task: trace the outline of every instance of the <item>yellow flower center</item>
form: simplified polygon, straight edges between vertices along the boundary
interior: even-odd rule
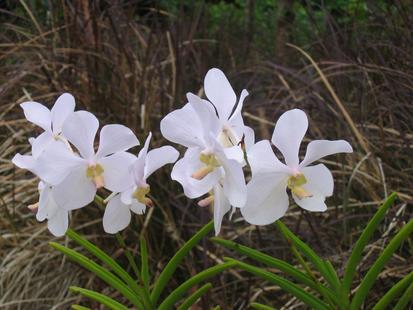
[[[150,191],[150,186],[148,185],[145,186],[137,188],[133,194],[133,198],[134,198],[139,202],[143,204],[148,206],[152,206],[153,204],[152,200],[149,198],[145,196],[148,195]]]
[[[86,173],[87,177],[92,180],[92,181],[96,186],[96,188],[100,188],[104,186],[104,181],[103,174],[104,170],[102,166],[98,164],[94,164],[96,165],[91,165],[87,167]]]
[[[219,162],[213,154],[207,154],[201,153],[199,158],[202,163],[206,165],[192,174],[192,177],[198,180],[200,180],[220,166]]]
[[[312,197],[312,194],[305,190],[302,186],[306,184],[307,182],[306,178],[305,177],[302,173],[298,173],[289,177],[288,180],[287,185],[290,190],[294,194],[300,199],[311,197]]]

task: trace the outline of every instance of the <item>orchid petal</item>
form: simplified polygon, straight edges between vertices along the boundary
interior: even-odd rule
[[[64,123],[62,132],[64,137],[68,139],[79,151],[83,158],[87,159],[91,159],[94,154],[94,142],[95,138],[99,125],[97,118],[91,113],[86,111],[78,111],[73,113],[68,117]]]
[[[220,232],[221,228],[221,224],[224,216],[229,210],[230,212],[231,207],[230,203],[226,197],[223,188],[218,184],[216,185],[215,185],[213,190],[214,192],[214,221],[215,235],[217,236]]]
[[[81,166],[72,170],[68,176],[59,184],[53,188],[53,196],[55,200],[59,207],[68,210],[72,210],[81,208],[87,205],[93,201],[96,193],[96,188],[93,182],[87,177],[86,172],[86,166]]]
[[[203,165],[200,161],[199,158],[201,151],[199,148],[189,148],[186,152],[183,158],[177,161],[172,170],[171,176],[173,180],[178,181],[182,186],[184,190],[185,195],[190,198],[196,198],[210,191],[213,187],[218,181],[222,174],[222,170],[218,168],[213,171],[200,180],[198,180],[192,177],[193,173],[203,167]]]
[[[161,132],[164,137],[168,140],[172,142],[180,144],[186,147],[195,147],[204,145],[203,136],[203,131],[201,125],[199,124],[203,121],[198,118],[197,114],[189,103],[182,108],[171,112],[162,119],[160,125]]]
[[[53,139],[51,132],[47,131],[44,132],[34,139],[33,139],[31,144],[32,146],[32,154],[34,158],[38,158],[43,151],[53,142],[57,142],[57,141]]]
[[[189,103],[197,115],[200,121],[197,125],[201,127],[202,129],[204,139],[208,140],[209,134],[218,135],[220,128],[220,123],[214,108],[212,104],[206,100],[203,100],[197,96],[191,93],[187,93],[187,98]]]
[[[236,161],[220,157],[219,160],[221,161],[223,168],[225,172],[225,176],[223,182],[223,189],[226,196],[231,204],[236,207],[240,208],[244,207],[247,197],[247,193],[244,175],[241,164]]]
[[[336,140],[332,141],[326,140],[316,140],[312,141],[308,144],[306,154],[303,160],[300,164],[300,167],[305,167],[323,157],[334,154],[339,153],[352,153],[353,151],[352,147],[347,141],[343,140]]]
[[[138,186],[134,186],[125,190],[120,193],[120,197],[123,204],[130,205],[132,204],[133,197],[133,193],[136,191],[137,187]]]
[[[241,209],[241,213],[247,222],[254,225],[267,225],[273,223],[284,215],[288,209],[289,201],[286,189],[286,178],[284,174],[270,173],[260,174],[253,177],[247,186],[247,201],[245,207]]]
[[[274,153],[268,140],[262,140],[257,143],[251,147],[247,154],[248,159],[251,169],[253,178],[257,174],[265,173],[278,172],[288,174],[290,171],[290,169],[278,160]]]
[[[125,152],[119,152],[114,154],[100,159],[97,163],[102,166],[103,170],[104,187],[109,190],[115,192],[120,192],[128,188],[134,184],[132,174],[131,176],[130,170],[136,158],[135,156],[129,153]]]
[[[25,102],[21,104],[20,105],[24,112],[26,119],[30,122],[42,128],[46,131],[51,131],[51,114],[49,109],[43,105],[39,103],[35,102]]]
[[[39,157],[37,160],[34,168],[37,175],[48,184],[55,185],[59,184],[71,171],[73,169],[86,164],[85,160],[74,154],[62,143],[56,143],[51,147],[47,148]]]
[[[56,206],[56,207],[60,209],[55,213],[53,217],[49,218],[48,217],[48,221],[47,225],[49,230],[54,236],[59,237],[64,236],[68,228],[69,220],[69,212]]]
[[[243,165],[245,164],[244,155],[244,153],[240,146],[233,146],[235,147],[224,148],[223,151],[228,159],[230,159],[234,160]]]
[[[51,110],[51,114],[52,128],[54,134],[61,134],[63,124],[69,115],[74,112],[75,106],[75,100],[72,95],[68,93],[64,93],[57,99],[54,105]]]
[[[33,156],[29,155],[22,155],[18,153],[13,157],[12,162],[13,164],[22,169],[26,169],[30,171],[35,174],[37,173],[34,170],[36,164],[36,160]]]
[[[296,203],[302,208],[309,211],[325,211],[327,207],[324,202],[326,197],[332,196],[334,187],[334,182],[333,177],[330,171],[326,166],[322,164],[317,164],[319,165],[304,167],[301,171],[304,175],[306,179],[307,183],[302,186],[308,193],[313,196],[299,199],[294,193],[293,197]]]
[[[146,209],[146,205],[139,202],[135,199],[134,200],[133,198],[132,203],[130,207],[130,210],[136,214],[141,215],[143,215],[144,214]]]
[[[301,142],[308,128],[308,120],[305,112],[299,109],[294,109],[283,113],[276,123],[271,141],[281,152],[283,154],[286,164],[293,169],[297,168],[299,163],[299,151]]]
[[[179,157],[179,152],[174,148],[170,146],[162,146],[164,147],[157,148],[152,150],[147,153],[145,169],[144,178],[148,178],[152,173],[165,165],[170,163],[174,163]]]
[[[116,195],[116,196],[109,200],[104,212],[103,221],[103,228],[106,233],[114,234],[124,229],[129,225],[131,218],[131,213],[128,205],[123,204],[120,198],[120,195]]]
[[[46,185],[41,186],[40,183],[44,183],[41,180],[39,183],[39,198],[38,209],[36,215],[36,219],[41,222],[45,220],[48,216],[49,209],[50,207],[50,203],[54,203],[55,205],[54,199],[52,202],[51,195],[51,187]],[[44,187],[41,190],[40,187]]]
[[[244,125],[242,114],[243,103],[245,99],[249,94],[247,90],[245,89],[243,89],[241,93],[239,101],[236,108],[231,116],[229,120],[231,124],[240,125]]]
[[[205,93],[208,98],[214,105],[218,112],[218,115],[221,120],[228,120],[230,116],[236,102],[236,95],[228,80],[223,72],[217,68],[213,68],[208,71],[205,77],[204,82]]]
[[[99,148],[95,156],[99,158],[118,152],[125,151],[135,146],[139,145],[139,142],[132,130],[125,126],[116,124],[110,124],[112,125],[107,125],[102,128],[100,134]]]

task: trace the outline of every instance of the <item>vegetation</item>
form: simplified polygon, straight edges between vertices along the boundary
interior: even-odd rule
[[[83,247],[67,239],[53,240],[44,223],[39,223],[26,207],[37,200],[37,182],[31,175],[12,166],[10,159],[17,152],[26,153],[30,147],[26,142],[35,129],[25,124],[18,103],[30,99],[51,104],[65,90],[75,95],[78,107],[93,111],[107,122],[121,122],[134,129],[141,141],[150,130],[154,135],[154,144],[163,142],[158,128],[160,119],[169,112],[185,103],[185,91],[202,92],[198,88],[207,70],[219,66],[233,81],[238,94],[242,88],[252,89],[245,102],[245,119],[263,139],[270,136],[273,124],[283,110],[294,107],[302,108],[311,116],[310,139],[346,137],[355,150],[354,155],[324,161],[335,174],[335,195],[327,201],[328,211],[320,214],[307,213],[291,207],[283,222],[325,260],[331,262],[339,278],[346,280],[346,263],[354,246],[367,222],[392,192],[398,192],[398,199],[372,234],[353,279],[353,288],[360,283],[390,240],[412,218],[413,182],[413,116],[412,101],[413,69],[411,61],[413,42],[411,28],[413,8],[409,1],[284,1],[280,0],[188,1],[21,1],[3,1],[0,5],[0,198],[0,309],[66,309],[72,304],[85,304],[79,294],[88,295],[93,290],[124,302],[125,297],[65,258],[48,243],[64,251],[64,246],[88,256]],[[116,238],[103,233],[100,208],[91,206],[72,214],[72,229],[100,247],[129,272],[133,273],[126,254],[143,257],[139,239],[146,238],[149,257],[148,268],[154,279],[159,277],[173,254],[210,219],[209,210],[197,206],[182,195],[178,183],[164,182],[170,172],[165,169],[154,177],[151,187],[155,205],[144,217],[134,216],[132,226],[121,234],[127,246],[118,250]],[[197,303],[201,309],[211,309],[218,300],[222,309],[247,309],[252,302],[257,310],[267,307],[304,308],[303,301],[250,273],[231,268],[208,280],[214,287],[197,286],[208,296]],[[272,226],[261,228],[244,225],[238,212],[231,221],[225,220],[220,238],[259,250],[304,270],[298,257],[291,254],[290,245],[284,242],[282,233]],[[233,251],[204,238],[183,260],[165,288],[163,299],[193,275],[222,262],[224,255],[243,260],[244,253],[236,257]],[[413,239],[405,239],[383,268],[365,302],[368,308],[378,303],[392,287],[399,287],[401,278],[412,273]]]

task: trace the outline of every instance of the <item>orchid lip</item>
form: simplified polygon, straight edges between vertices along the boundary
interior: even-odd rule
[[[150,190],[150,187],[147,183],[146,186],[141,186],[136,188],[132,195],[134,199],[143,204],[150,207],[153,206],[153,201],[149,198],[146,196],[149,194]]]
[[[97,189],[98,189],[104,186],[104,181],[103,174],[104,170],[102,166],[99,164],[89,164],[86,170],[86,174],[89,179],[94,183]]]
[[[287,186],[291,191],[294,195],[296,195],[299,199],[308,198],[312,197],[313,195],[302,187],[307,183],[307,180],[303,173],[297,172],[288,177]]]

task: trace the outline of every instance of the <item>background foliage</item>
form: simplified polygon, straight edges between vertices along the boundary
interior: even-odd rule
[[[67,290],[71,284],[103,292],[108,295],[114,294],[100,281],[64,259],[47,244],[53,240],[44,224],[39,224],[25,206],[37,200],[37,181],[28,173],[13,167],[10,160],[14,153],[29,151],[27,140],[35,129],[26,125],[18,104],[31,98],[51,105],[61,92],[69,91],[77,98],[77,107],[93,111],[106,122],[121,122],[134,129],[141,141],[148,131],[154,131],[155,144],[163,144],[159,131],[159,120],[169,111],[184,104],[186,91],[201,92],[202,80],[209,67],[219,67],[226,72],[237,93],[246,88],[251,92],[245,103],[247,124],[254,127],[259,139],[270,138],[273,123],[282,112],[291,107],[301,107],[311,116],[309,138],[347,138],[356,150],[353,156],[329,158],[325,162],[332,169],[336,179],[335,196],[328,200],[329,210],[322,214],[309,214],[292,207],[284,222],[324,257],[332,261],[337,270],[342,271],[352,245],[377,207],[391,191],[397,191],[400,197],[395,208],[390,211],[364,256],[359,274],[364,273],[392,234],[412,217],[413,175],[413,114],[412,95],[413,91],[412,38],[413,7],[409,1],[308,1],[269,0],[199,1],[174,0],[170,1],[70,1],[23,0],[0,2],[0,309],[64,309],[80,300]],[[123,233],[132,252],[139,252],[139,235],[147,237],[151,272],[158,275],[178,246],[211,218],[209,210],[200,208],[183,196],[178,184],[170,182],[167,168],[153,178],[155,207],[144,217],[135,216],[131,227]],[[199,305],[203,309],[210,309],[210,300],[220,301],[222,309],[247,309],[249,302],[256,301],[288,309],[303,307],[300,302],[271,285],[240,271],[232,271],[215,278],[213,287]],[[269,254],[299,264],[289,256],[288,247],[274,227],[257,228],[244,223],[237,213],[232,224],[226,220],[221,237],[254,247]],[[127,263],[112,237],[103,233],[100,209],[89,207],[73,214],[70,226],[110,253],[126,267]],[[396,281],[413,269],[411,241],[405,242],[381,274],[370,301],[375,301]],[[220,261],[220,257],[229,253],[206,240],[186,260],[168,290],[172,289],[185,278]],[[314,59],[331,85],[330,91],[307,57],[286,43],[297,45]]]

